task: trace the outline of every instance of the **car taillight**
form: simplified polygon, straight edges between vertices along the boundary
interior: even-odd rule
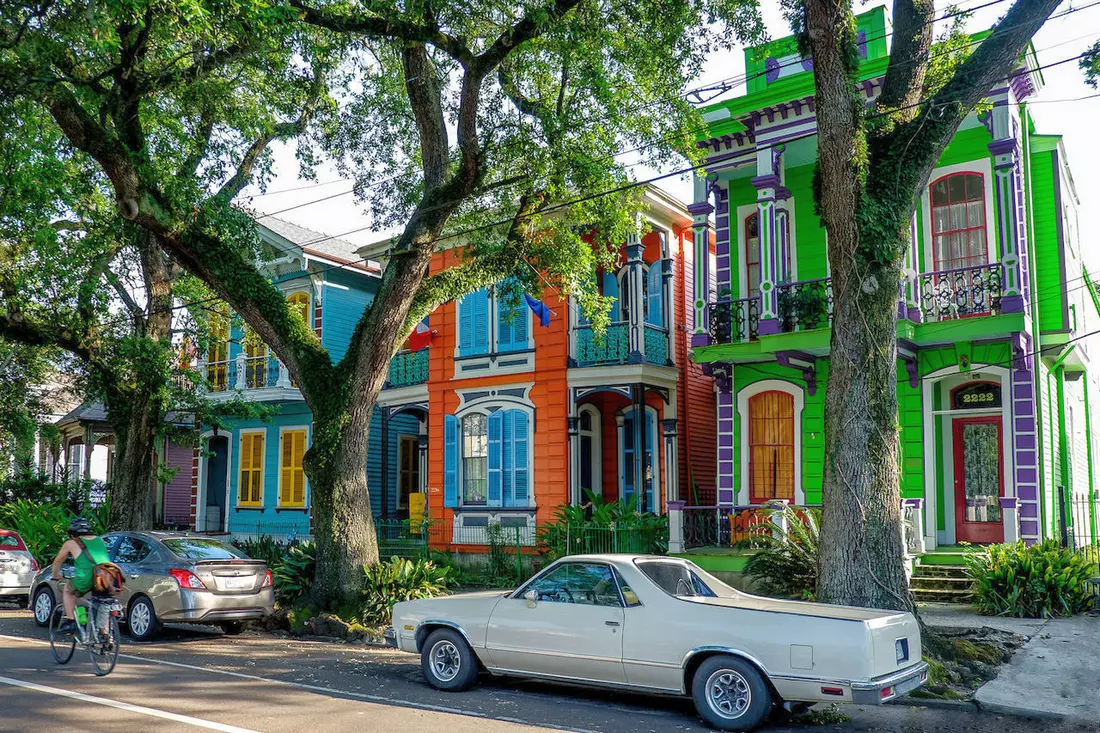
[[[31,558],[30,563],[30,568],[31,572],[36,572],[39,570],[39,566],[34,558]]]
[[[261,587],[269,587],[273,586],[273,576],[270,570],[265,570],[265,578],[263,582]]]
[[[176,580],[182,589],[206,589],[205,584],[196,575],[189,571],[184,569],[174,569],[169,569],[168,574]]]

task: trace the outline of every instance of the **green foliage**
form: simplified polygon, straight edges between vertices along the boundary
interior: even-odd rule
[[[438,566],[427,560],[410,560],[396,557],[364,568],[365,582],[362,608],[360,617],[363,622],[369,624],[383,623],[389,620],[394,605],[399,602],[424,598],[445,594],[452,583],[448,568]]]
[[[88,479],[73,481],[65,479],[59,482],[53,482],[48,475],[35,471],[17,472],[7,479],[0,480],[0,506],[20,499],[38,503],[47,503],[65,505],[71,512],[78,512],[89,503],[90,497],[104,494],[104,485],[100,482]]]
[[[967,572],[974,582],[975,605],[984,614],[1030,618],[1045,618],[1069,616],[1089,610],[1092,603],[1092,592],[1086,581],[1097,575],[1097,567],[1072,550],[1063,547],[1054,539],[1028,547],[1021,542],[1012,545],[996,544],[966,556]]]
[[[763,546],[748,559],[745,572],[757,581],[762,592],[774,596],[810,600],[814,598],[816,590],[820,539],[819,535],[820,511],[815,509],[785,507],[781,510],[772,510],[785,516],[787,529],[784,533],[773,527],[772,534],[763,533],[753,541]]]
[[[540,547],[552,560],[569,554],[595,552],[621,552],[662,554],[667,551],[668,535],[668,517],[637,510],[637,497],[632,496],[624,501],[605,502],[602,497],[586,489],[587,504],[580,506],[560,506],[555,510],[553,523],[539,529],[537,540]]]
[[[1088,85],[1094,89],[1098,87],[1098,81],[1100,81],[1100,40],[1091,46],[1085,52],[1079,62],[1079,66],[1085,76],[1085,80]]]
[[[35,502],[27,499],[18,499],[0,506],[0,527],[12,529],[20,535],[34,558],[43,566],[52,561],[68,537],[69,522],[78,514],[64,504]],[[108,530],[107,519],[110,515],[110,501],[95,507],[86,507],[82,515],[91,523],[94,534],[101,534]]]
[[[274,586],[277,598],[282,604],[292,604],[307,595],[312,585],[316,569],[316,548],[313,542],[304,542],[288,549],[278,569],[272,569],[274,580]]]

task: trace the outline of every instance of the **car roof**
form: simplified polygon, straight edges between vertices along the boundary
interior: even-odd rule
[[[612,553],[603,553],[599,554],[588,554],[572,555],[560,558],[558,562],[575,561],[605,562],[616,564],[629,564],[637,560],[659,560],[683,562],[682,558],[664,556],[648,554]]]

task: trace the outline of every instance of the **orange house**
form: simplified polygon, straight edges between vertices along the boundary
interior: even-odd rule
[[[427,349],[397,353],[380,403],[385,419],[407,412],[420,418],[421,434],[416,457],[401,453],[401,492],[425,491],[430,518],[444,529],[432,539],[456,548],[484,546],[489,526],[497,524],[533,541],[537,526],[551,522],[558,506],[587,503],[589,491],[609,501],[633,497],[640,511],[663,513],[670,498],[703,503],[715,498],[715,405],[713,381],[690,359],[688,322],[693,288],[692,220],[683,204],[653,188],[647,190],[640,235],[623,245],[616,270],[597,273],[602,294],[616,298],[610,327],[602,339],[595,338],[580,309],[551,289],[530,295],[551,309],[548,325],[542,325],[526,304],[509,305],[491,287],[439,307],[428,319],[432,337]],[[432,262],[433,273],[458,263],[457,251],[443,249]],[[385,242],[361,248],[363,257],[385,260]]]

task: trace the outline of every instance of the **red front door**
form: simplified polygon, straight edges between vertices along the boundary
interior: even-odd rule
[[[999,498],[1004,495],[1002,422],[1001,416],[985,416],[953,419],[955,519],[956,529],[956,542],[997,543],[1005,541]]]

